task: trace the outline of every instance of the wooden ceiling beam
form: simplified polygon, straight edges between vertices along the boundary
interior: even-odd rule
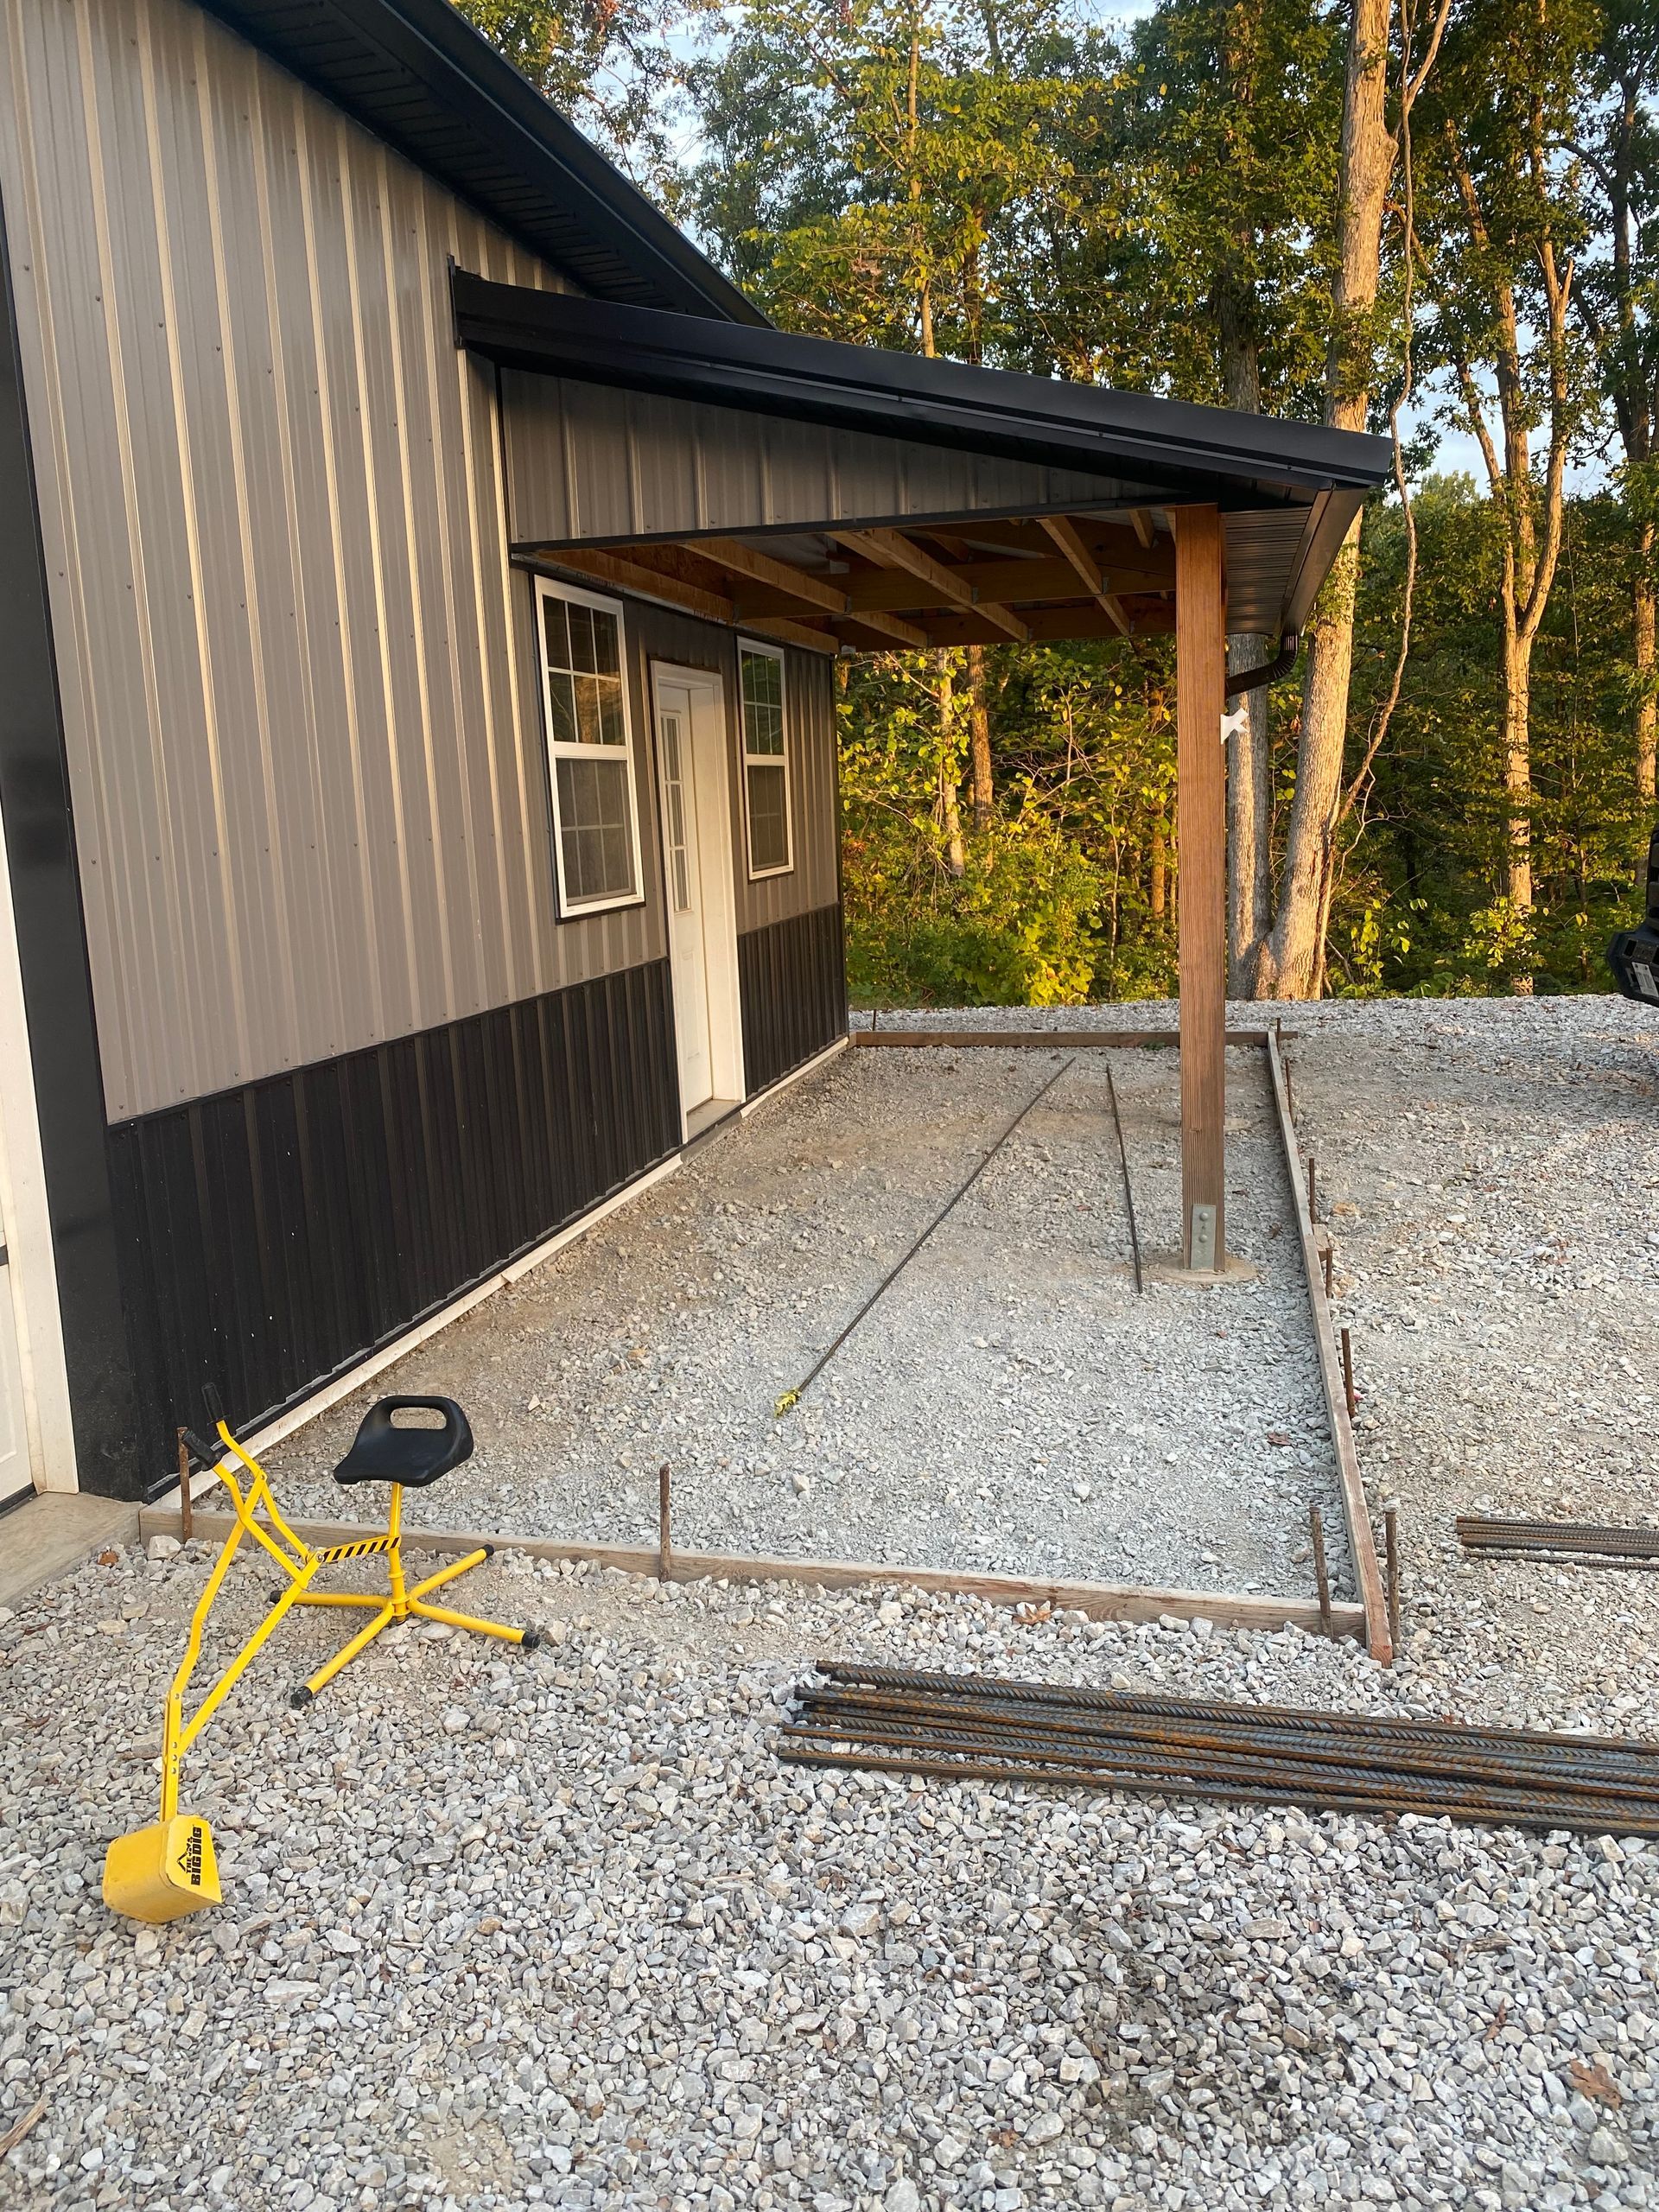
[[[1042,527],[1064,556],[1080,579],[1122,635],[1128,636],[1130,626],[1120,601],[1109,591],[1105,577],[1094,556],[1084,543],[1074,523],[1066,517],[1047,516],[1042,518]]]
[[[1115,639],[1123,634],[1103,609],[1093,601],[1066,607],[1031,609],[1027,616],[1033,643],[1058,643],[1071,640]],[[998,641],[982,620],[979,609],[964,609],[929,619],[930,640],[937,648]],[[1155,599],[1125,604],[1124,611],[1133,636],[1166,633],[1174,627],[1173,602]]]
[[[1131,511],[1130,521],[1142,547],[1149,550],[1154,547],[1155,535],[1149,514],[1145,509],[1138,508]]]
[[[873,610],[853,610],[843,620],[874,632],[879,636],[913,649],[926,649],[932,642],[927,631],[892,613]]]
[[[784,618],[773,616],[749,620],[742,626],[779,643],[792,644],[805,649],[833,656],[842,649],[842,640],[835,633]]]
[[[938,560],[900,531],[885,527],[865,531],[832,533],[836,541],[887,570],[902,570],[936,593],[946,602],[975,608],[994,629],[1017,641],[1027,641],[1031,632],[1023,620],[1004,603],[982,594],[957,570]]]
[[[586,548],[560,548],[538,556],[548,567],[555,565],[611,587],[656,599],[709,620],[728,625],[737,619],[734,600],[677,576],[627,553]]]
[[[847,588],[731,538],[689,540],[686,550],[730,571],[836,615],[849,611]]]

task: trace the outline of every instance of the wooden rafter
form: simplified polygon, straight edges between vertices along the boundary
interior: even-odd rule
[[[729,625],[737,619],[734,601],[632,556],[646,549],[629,549],[626,553],[588,548],[551,549],[543,557],[548,564],[558,566],[613,588],[652,597],[711,621]]]
[[[1042,643],[1117,637],[1122,633],[1105,611],[1094,602],[1075,602],[1065,607],[1031,608],[1027,613],[1031,643]],[[997,634],[982,619],[983,609],[973,607],[943,613],[928,619],[928,640],[937,647],[997,642]],[[1124,606],[1134,634],[1168,633],[1173,627],[1173,608],[1170,601],[1149,600]]]
[[[939,594],[945,602],[974,608],[992,627],[1020,642],[1029,639],[1030,631],[1023,620],[1004,603],[985,600],[950,567],[940,562],[899,530],[881,528],[865,531],[832,533],[837,541],[883,569],[902,570]]]
[[[746,620],[744,627],[780,643],[793,644],[811,651],[833,656],[840,652],[842,643],[838,636],[828,631],[817,628],[807,623],[774,616]]]
[[[1068,517],[1047,516],[1042,518],[1043,529],[1064,555],[1078,577],[1124,637],[1130,633],[1130,625],[1120,601],[1110,593],[1100,566],[1083,540],[1074,523]]]
[[[914,649],[925,649],[932,643],[929,632],[918,626],[892,613],[876,611],[855,610],[844,618],[846,621],[870,631],[880,636]]]
[[[836,615],[847,612],[849,605],[846,588],[732,538],[693,540],[687,550],[725,569]]]
[[[1136,535],[1142,547],[1149,550],[1153,549],[1154,539],[1154,531],[1149,515],[1146,510],[1137,508],[1131,512],[1130,519]]]

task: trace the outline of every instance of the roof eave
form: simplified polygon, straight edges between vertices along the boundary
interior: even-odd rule
[[[471,205],[525,247],[602,296],[698,317],[767,327],[766,316],[445,0],[200,0],[209,11]],[[591,254],[559,243],[574,225],[591,245]]]

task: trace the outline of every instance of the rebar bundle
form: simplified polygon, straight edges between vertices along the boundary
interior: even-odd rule
[[[1383,1815],[1408,1813],[1495,1825],[1659,1837],[1659,1745],[1263,1707],[1248,1707],[824,1661],[780,1732],[780,1756],[794,1763],[924,1775],[944,1780],[1001,1780]]]
[[[1659,1529],[1628,1528],[1595,1524],[1461,1515],[1456,1520],[1456,1531],[1465,1550],[1510,1554],[1595,1558],[1628,1562],[1659,1561]]]

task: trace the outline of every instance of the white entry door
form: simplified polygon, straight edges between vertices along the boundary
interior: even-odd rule
[[[34,1488],[22,1403],[22,1380],[13,1297],[13,1282],[9,1252],[0,1241],[0,1507]],[[3,1225],[0,1224],[0,1239],[3,1239]]]
[[[658,758],[661,793],[671,963],[683,1133],[690,1136],[744,1096],[738,988],[729,768],[723,686],[712,673],[658,665],[653,671]]]

